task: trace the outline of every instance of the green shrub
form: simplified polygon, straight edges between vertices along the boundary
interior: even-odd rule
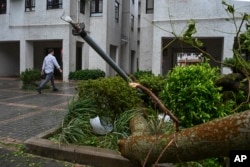
[[[36,81],[39,81],[40,79],[40,71],[36,69],[26,69],[25,71],[21,72],[20,77],[21,80],[23,84],[22,87],[24,89],[32,89],[37,86]]]
[[[182,127],[189,127],[206,122],[215,118],[222,117],[228,115],[232,110],[234,103],[235,102],[229,101],[222,103],[222,95],[220,92],[221,88],[215,86],[214,81],[220,76],[217,68],[213,68],[207,63],[203,63],[198,65],[192,65],[185,67],[176,66],[172,71],[168,73],[164,89],[161,94],[161,98],[165,105],[180,119]]]
[[[133,77],[138,80],[138,78],[139,80],[141,76],[152,76],[153,75],[152,71],[141,71],[139,70],[135,72],[132,74]]]
[[[70,72],[69,75],[69,79],[72,80],[83,80],[96,79],[100,78],[105,77],[105,72],[99,69],[85,69],[83,70],[78,70],[74,72]]]
[[[117,77],[102,78],[95,80],[91,80],[79,82],[78,89],[79,98],[88,98],[93,100],[97,106],[97,107],[102,114],[102,115],[111,117],[112,118],[126,110],[129,110],[136,107],[141,104],[141,100],[139,94],[138,96],[137,90],[130,87],[127,82],[125,82],[122,78],[117,76]]]
[[[159,93],[163,90],[164,84],[164,80],[165,78],[161,75],[156,76],[152,74],[153,75],[144,74],[139,77],[138,82],[149,89],[150,89],[157,97]]]
[[[144,86],[150,90],[158,97],[159,93],[163,90],[164,82],[164,77],[161,75],[156,76],[150,72],[146,71],[147,72],[137,72],[136,74],[137,80],[134,82],[137,82]],[[144,104],[148,107],[152,106],[151,107],[155,106],[153,102],[151,97],[147,94],[143,93],[141,95],[142,100],[143,98]]]

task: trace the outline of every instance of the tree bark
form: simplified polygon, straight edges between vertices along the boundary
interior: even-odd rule
[[[150,133],[150,131],[146,120],[143,116],[142,114],[138,115],[137,115],[131,119],[129,124],[130,130],[132,134],[132,136],[136,136],[149,135]]]
[[[161,163],[173,163],[189,161],[195,161],[215,157],[228,157],[230,150],[250,150],[250,111],[247,111],[239,113],[219,119],[218,119],[199,125],[190,128],[184,129],[178,132],[169,135],[149,136],[131,136],[126,139],[122,139],[118,141],[119,150],[123,156],[129,159],[133,162],[139,166],[144,166]]]

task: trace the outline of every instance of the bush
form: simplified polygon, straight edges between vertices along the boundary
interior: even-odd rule
[[[97,106],[99,110],[98,112],[103,114],[101,115],[106,116],[113,118],[113,119],[118,115],[126,110],[129,110],[136,107],[141,104],[141,100],[139,94],[138,96],[137,90],[130,87],[127,82],[125,82],[122,78],[117,76],[117,77],[102,78],[95,80],[91,80],[79,82],[78,89],[79,98],[83,98],[84,99],[88,98],[93,100]]]
[[[141,71],[139,70],[135,72],[131,75],[136,79],[139,80],[141,76],[152,76],[153,75],[152,71]]]
[[[164,82],[164,77],[161,75],[156,76],[150,71],[137,71],[137,72],[133,74],[133,77],[137,80],[134,82],[138,82],[142,85],[146,87],[152,91],[157,97],[162,90],[163,90]],[[141,97],[144,101],[147,107],[154,106],[155,108],[155,105],[152,100],[150,96],[144,93],[143,93]]]
[[[208,63],[203,63],[198,65],[192,65],[185,67],[176,66],[172,71],[168,73],[164,89],[161,94],[161,98],[165,104],[179,119],[183,127],[189,127],[206,122],[215,118],[222,117],[228,115],[232,110],[234,103],[231,101],[227,101],[224,103],[222,103],[222,95],[220,92],[221,88],[215,86],[214,81],[219,77],[218,68],[211,68]]]
[[[25,89],[32,89],[37,86],[36,81],[39,81],[40,79],[40,71],[36,69],[26,69],[25,71],[21,72],[20,77],[21,81],[22,79],[23,84],[22,88]]]
[[[164,80],[165,78],[161,75],[156,76],[152,74],[151,75],[147,74],[143,74],[138,78],[138,82],[149,89],[150,89],[157,97],[159,93],[163,90],[164,84]]]
[[[105,77],[105,72],[99,69],[85,69],[83,70],[78,70],[74,72],[70,72],[69,75],[69,79],[72,80],[83,80],[96,79],[100,78]]]

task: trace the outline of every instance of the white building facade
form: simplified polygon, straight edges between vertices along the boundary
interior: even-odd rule
[[[227,57],[232,57],[233,55],[232,51],[233,43],[236,32],[234,24],[225,19],[230,17],[225,10],[225,6],[222,5],[222,0],[139,0],[139,40],[140,38],[139,47],[139,70],[152,70],[153,73],[158,74],[165,74],[177,64],[180,57],[195,57],[201,54],[189,46],[184,44],[179,41],[171,42],[174,38],[172,32],[178,35],[180,35],[186,27],[189,20],[195,20],[197,32],[194,36],[202,41],[204,45],[202,49],[209,53],[218,61],[222,61]],[[229,4],[234,5],[236,12],[236,19],[238,26],[242,16],[238,13],[249,13],[250,9],[250,1],[225,0]],[[229,69],[222,68],[221,73],[226,73],[230,72]],[[214,66],[220,66],[220,64],[213,62],[210,63]]]
[[[106,72],[106,76],[114,76],[116,72],[80,37],[72,35],[72,27],[67,23],[61,20],[60,16],[64,13],[76,21],[85,23],[85,29],[90,37],[127,73],[132,73],[138,70],[151,70],[156,74],[165,74],[175,66],[181,58],[191,57],[195,57],[200,54],[189,46],[184,44],[179,41],[171,42],[174,38],[172,32],[179,35],[186,26],[188,21],[192,19],[196,21],[197,32],[194,36],[201,40],[204,44],[203,49],[209,53],[218,61],[222,61],[227,57],[233,57],[232,48],[235,35],[235,28],[232,23],[225,20],[230,17],[225,10],[221,0],[110,0],[45,0],[41,1],[37,0],[0,0],[0,19],[1,23],[0,40],[0,76],[18,76],[23,71],[28,68],[41,69],[42,61],[49,48],[53,48],[57,59],[63,70],[62,77],[57,70],[55,75],[63,81],[68,81],[68,76],[71,71],[82,69],[100,69]],[[227,0],[228,3],[234,5],[237,12],[236,17],[239,22],[241,18],[239,12],[246,13],[250,11],[250,2],[245,1]],[[227,69],[222,69],[222,73],[231,72]],[[213,66],[220,66],[220,64],[212,62]]]
[[[138,18],[137,8],[138,1],[118,0],[27,0],[0,0],[0,19],[1,23],[0,40],[0,76],[18,76],[23,71],[28,68],[41,69],[43,59],[46,55],[49,48],[53,48],[57,59],[63,70],[62,77],[56,70],[55,74],[59,78],[66,82],[68,81],[68,74],[72,71],[83,69],[100,69],[106,72],[107,76],[115,75],[114,70],[86,43],[81,37],[72,35],[72,27],[68,24],[59,18],[64,13],[76,21],[85,23],[85,29],[90,37],[126,72],[130,73],[137,69],[136,65],[137,55],[137,46],[133,44],[137,42],[137,23],[131,21],[131,15],[135,16],[134,20]],[[135,29],[131,29],[132,22]]]

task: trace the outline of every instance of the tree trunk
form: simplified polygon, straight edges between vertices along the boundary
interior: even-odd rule
[[[230,150],[250,150],[250,111],[247,111],[239,113],[233,115],[211,121],[206,123],[182,130],[173,134],[168,135],[150,136],[131,136],[126,139],[118,140],[119,150],[124,157],[126,157],[139,166],[150,165],[160,163],[173,163],[189,161],[195,161],[215,157],[219,157],[221,156],[228,157]]]

